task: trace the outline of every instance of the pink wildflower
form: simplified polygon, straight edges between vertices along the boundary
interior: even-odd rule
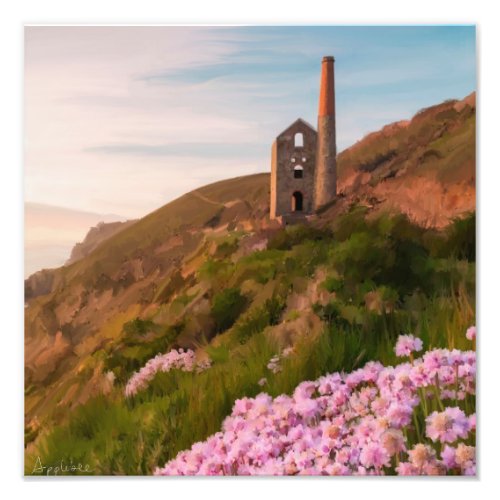
[[[475,430],[476,428],[476,415],[475,413],[469,416],[469,422],[470,430]]]
[[[378,469],[384,466],[388,466],[390,462],[390,458],[388,452],[380,444],[376,443],[370,443],[361,451],[360,458],[360,463],[366,467],[374,467]]]
[[[126,398],[135,395],[139,390],[143,390],[156,375],[159,372],[168,372],[173,369],[176,369],[187,372],[191,372],[195,370],[198,373],[207,369],[211,366],[211,360],[209,359],[196,362],[194,352],[191,350],[184,351],[181,347],[178,351],[174,349],[165,354],[159,354],[147,362],[139,371],[134,373],[127,383],[125,390]]]
[[[396,472],[401,476],[409,476],[418,475],[418,471],[415,467],[414,465],[409,462],[400,462],[400,463],[396,468]]]
[[[409,450],[408,453],[411,464],[419,470],[422,470],[429,463],[434,460],[435,455],[435,451],[428,445],[420,443],[414,446],[413,449]]]
[[[426,418],[426,435],[434,442],[439,441],[443,443],[447,442],[452,443],[458,438],[466,438],[470,428],[469,420],[462,410],[457,407],[448,407],[442,412],[435,411]]]
[[[472,341],[472,340],[476,339],[476,326],[472,326],[468,328],[466,332],[466,337],[467,339]]]
[[[472,466],[475,466],[475,447],[466,445],[463,443],[459,443],[456,449],[455,456],[455,460],[458,466],[459,466],[464,470]]]
[[[405,450],[405,438],[401,430],[391,428],[384,432],[380,440],[382,445],[390,456],[395,455]]]
[[[442,475],[449,471],[469,475],[476,474],[475,449],[462,443],[453,447],[446,445],[438,459],[429,441],[420,443],[407,450],[405,435],[411,441],[413,433],[412,414],[421,397],[435,397],[431,389],[436,384],[439,391],[449,391],[452,397],[460,396],[475,393],[475,352],[437,349],[410,363],[403,363],[394,367],[384,367],[376,363],[370,363],[350,374],[338,373],[326,375],[315,381],[305,381],[297,386],[292,396],[283,395],[273,398],[264,392],[253,398],[242,398],[235,401],[231,415],[224,420],[221,431],[181,453],[162,468],[155,470],[155,474],[176,475],[378,475],[394,472],[403,475]],[[450,443],[457,439],[467,437],[468,432],[475,427],[475,414],[468,417],[458,408],[446,408],[443,412],[434,412],[427,418],[426,435],[434,441]],[[400,463],[394,470],[390,465],[394,455]],[[180,356],[172,355],[177,361]]]
[[[397,341],[395,348],[395,352],[397,356],[402,357],[409,356],[413,352],[422,350],[423,345],[422,340],[410,334],[406,335],[400,335]]]
[[[457,465],[455,459],[455,448],[448,446],[450,445],[445,445],[443,450],[441,453],[441,458],[443,463],[446,467],[448,469],[452,469],[456,467]]]

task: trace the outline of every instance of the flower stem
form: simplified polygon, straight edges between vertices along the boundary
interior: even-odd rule
[[[439,380],[438,375],[436,372],[435,379],[435,383],[433,386],[433,387],[436,397],[437,402],[442,412],[443,410],[444,412],[444,407],[441,400],[440,396],[439,387]]]
[[[421,442],[421,438],[420,429],[418,422],[418,421],[415,411],[413,414],[413,418],[417,435],[418,442]]]

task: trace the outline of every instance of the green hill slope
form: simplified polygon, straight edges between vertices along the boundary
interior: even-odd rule
[[[259,379],[266,378],[266,391],[274,395],[291,390],[298,382],[335,370],[350,370],[373,358],[393,363],[392,345],[397,334],[412,330],[433,346],[461,346],[464,329],[474,321],[475,245],[474,204],[474,106],[471,99],[446,103],[419,114],[403,129],[398,125],[371,135],[339,155],[341,197],[307,226],[283,228],[269,219],[269,174],[259,174],[215,183],[184,195],[105,240],[91,254],[70,265],[51,272],[43,293],[27,302],[25,348],[27,473],[37,453],[49,461],[62,455],[91,462],[97,473],[150,473],[152,468],[182,449],[216,431],[236,398],[260,392]],[[131,375],[157,353],[180,347],[194,349],[199,360],[211,358],[213,366],[204,373],[170,373],[157,377],[149,389],[131,401],[124,398],[124,386]],[[266,367],[271,356],[290,346],[298,354],[287,362],[286,373],[273,373]],[[412,197],[400,195],[405,183],[413,186]],[[440,231],[457,215],[463,218]],[[438,190],[443,199],[437,204],[434,197]]]

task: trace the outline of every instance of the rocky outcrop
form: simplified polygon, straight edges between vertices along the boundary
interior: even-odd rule
[[[353,203],[361,203],[372,208],[374,213],[382,211],[396,211],[406,213],[411,220],[425,227],[443,228],[453,219],[475,209],[476,152],[475,141],[475,92],[461,100],[450,100],[420,111],[411,120],[396,122],[368,135],[338,156],[340,202],[323,214],[323,218],[330,219],[342,208]]]
[[[123,222],[111,222],[109,223],[101,222],[96,226],[91,228],[82,242],[77,243],[72,250],[70,257],[64,265],[69,265],[87,256],[101,243],[136,222],[135,219]]]
[[[33,274],[25,280],[25,301],[27,301],[38,296],[47,294],[51,292],[53,287],[55,274],[55,270],[51,269],[44,269]]]

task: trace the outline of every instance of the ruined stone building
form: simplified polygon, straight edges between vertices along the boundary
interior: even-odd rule
[[[323,57],[321,72],[319,105],[317,131],[307,122],[299,118],[281,133],[272,144],[270,218],[289,222],[313,214],[317,210],[335,199],[337,178],[336,173],[336,139],[334,77],[334,57]]]

